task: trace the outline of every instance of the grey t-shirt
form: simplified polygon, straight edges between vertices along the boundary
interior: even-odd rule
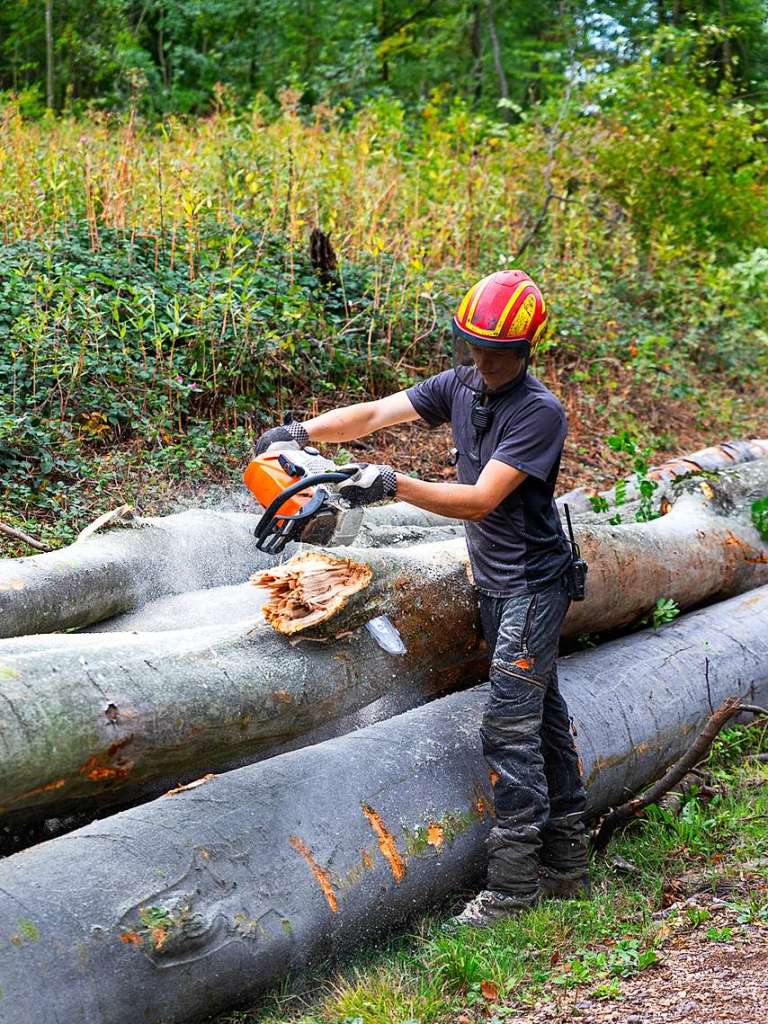
[[[468,387],[452,369],[425,380],[407,390],[408,397],[421,418],[431,427],[450,421],[458,455],[457,470],[459,483],[474,484],[488,461],[494,459],[528,473],[526,480],[479,522],[466,522],[467,541],[475,582],[480,590],[496,597],[538,591],[564,573],[571,556],[553,497],[567,425],[565,413],[558,399],[539,381],[528,373],[512,385],[489,397],[488,406],[492,411],[492,422],[480,438],[471,421],[472,406],[481,382],[476,372]]]

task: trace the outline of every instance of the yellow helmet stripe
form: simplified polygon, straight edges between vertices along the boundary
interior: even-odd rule
[[[490,275],[480,281],[476,287],[474,296],[467,317],[466,323],[468,327],[473,327],[472,323],[472,319],[477,307],[480,298],[485,288],[490,280]]]
[[[512,296],[506,305],[497,323],[494,333],[499,336],[504,324],[514,305],[523,291],[530,286],[530,281],[527,280],[520,283],[513,293]]]
[[[462,323],[465,314],[470,301],[476,289],[477,285],[473,285],[467,292],[464,297],[457,313],[457,319],[459,323]]]

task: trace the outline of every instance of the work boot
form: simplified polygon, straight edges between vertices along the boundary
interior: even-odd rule
[[[588,869],[588,844],[583,818],[579,813],[549,820],[544,830],[539,872],[541,891],[543,897],[570,899],[589,898],[591,890]]]
[[[577,899],[588,899],[591,895],[591,884],[589,874],[585,872],[564,871],[560,872],[543,866],[540,873],[540,892],[542,898]]]
[[[467,905],[461,913],[445,922],[450,930],[465,925],[479,929],[489,927],[527,911],[537,904],[539,896],[537,891],[528,896],[510,895],[490,890],[483,890],[472,900]]]

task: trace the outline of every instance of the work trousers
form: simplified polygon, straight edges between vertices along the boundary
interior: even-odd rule
[[[561,626],[571,600],[566,577],[560,578],[537,593],[508,597],[480,596],[481,620],[490,655],[490,695],[482,721],[481,738],[494,789],[496,820],[488,840],[487,888],[533,902],[538,895],[540,867],[548,867],[566,877],[578,877],[587,871],[584,817],[586,798],[566,705],[559,691],[556,664]]]

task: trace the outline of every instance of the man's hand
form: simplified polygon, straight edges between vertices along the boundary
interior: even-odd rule
[[[389,465],[360,464],[357,472],[347,480],[339,485],[338,492],[353,507],[371,504],[386,498],[394,498],[397,490],[396,473]]]
[[[266,431],[258,438],[255,444],[255,452],[257,456],[262,454],[273,444],[277,442],[296,442],[301,449],[310,442],[309,434],[302,423],[294,421],[283,426],[279,426]]]

